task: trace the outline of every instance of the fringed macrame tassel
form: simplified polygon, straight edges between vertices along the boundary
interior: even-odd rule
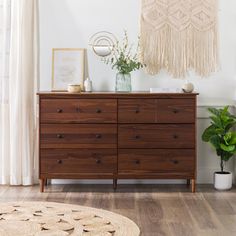
[[[143,0],[143,9],[141,23],[141,60],[146,66],[147,72],[153,75],[159,73],[163,68],[176,78],[184,78],[189,69],[194,69],[201,77],[206,77],[217,70],[218,66],[218,43],[217,20],[217,0],[208,0],[208,5],[199,0],[198,3],[194,0],[179,0],[180,8],[186,3],[195,2],[185,7],[189,12],[180,12],[174,17],[184,17],[188,14],[189,23],[184,22],[185,27],[178,26],[177,28],[170,20],[170,14],[177,14],[177,13],[171,10],[171,1],[166,1],[166,5],[163,5],[164,0]],[[205,4],[204,7],[208,7],[204,14],[204,8],[198,12],[193,11],[202,5],[200,4]],[[160,6],[160,12],[153,10],[154,4],[157,10]],[[164,18],[166,22],[157,19],[160,17]],[[167,14],[165,18],[163,12]],[[206,13],[211,14],[209,17]],[[151,5],[147,5],[149,1]],[[193,16],[193,12],[195,12],[195,16]],[[208,19],[212,20],[210,23]]]

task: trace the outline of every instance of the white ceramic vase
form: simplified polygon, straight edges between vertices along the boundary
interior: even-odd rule
[[[230,190],[232,187],[232,173],[228,172],[220,173],[222,172],[215,172],[214,175],[214,185],[215,189],[220,190]]]

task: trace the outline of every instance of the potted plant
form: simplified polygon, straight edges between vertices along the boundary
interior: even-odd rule
[[[135,51],[133,49],[133,44],[131,44],[130,46],[127,32],[125,30],[125,35],[123,41],[124,42],[119,42],[118,40],[110,56],[106,57],[102,59],[106,64],[110,64],[112,67],[112,69],[116,69],[118,72],[116,76],[116,85],[115,90],[118,92],[128,92],[132,91],[131,78],[131,72],[141,69],[144,65],[140,62],[138,58],[139,46],[139,40],[137,47]]]
[[[232,173],[225,171],[225,165],[228,160],[236,153],[236,133],[232,130],[236,122],[236,117],[228,111],[229,107],[227,106],[222,109],[210,108],[208,109],[211,114],[210,118],[211,122],[210,126],[206,129],[202,135],[202,139],[204,142],[208,142],[213,146],[216,151],[216,155],[220,157],[220,171],[214,173],[214,187],[219,190],[228,190],[232,188]]]

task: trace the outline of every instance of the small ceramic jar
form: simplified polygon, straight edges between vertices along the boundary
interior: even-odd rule
[[[77,84],[69,84],[67,89],[69,93],[80,93],[81,91],[81,86]]]
[[[187,81],[186,81],[184,85],[182,87],[183,92],[186,93],[192,93],[194,89],[194,85],[191,83]]]

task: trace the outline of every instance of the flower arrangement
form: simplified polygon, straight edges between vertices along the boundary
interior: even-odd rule
[[[124,74],[128,74],[132,72],[133,71],[138,70],[144,67],[144,65],[139,61],[138,56],[140,46],[139,41],[140,43],[140,39],[138,40],[138,44],[136,49],[134,52],[133,48],[134,46],[132,43],[130,46],[127,31],[124,32],[124,37],[122,42],[117,41],[117,42],[110,56],[106,57],[102,59],[105,64],[113,66],[112,67],[112,69],[116,69],[119,73]]]

